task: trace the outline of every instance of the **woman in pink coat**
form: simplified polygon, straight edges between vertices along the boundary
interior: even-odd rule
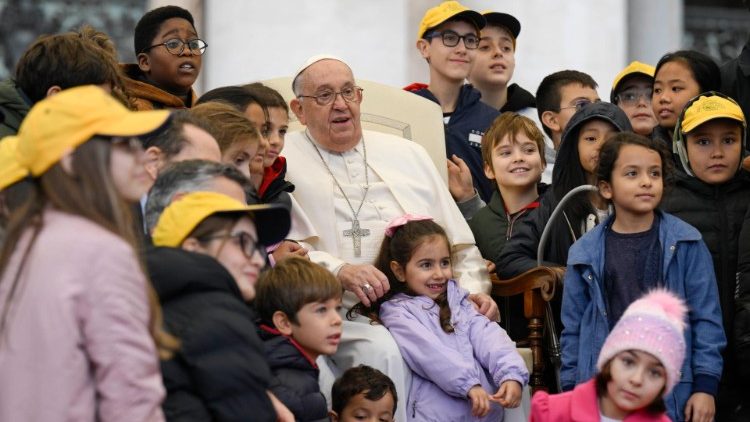
[[[5,242],[0,255],[0,421],[163,421],[161,403],[164,397],[155,338],[162,339],[157,333],[158,313],[134,247],[134,225],[130,216],[128,202],[136,201],[149,187],[142,163],[139,137],[160,127],[170,118],[168,111],[131,113],[99,87],[84,86],[63,91],[37,103],[30,111],[20,128],[17,155],[20,164],[28,170],[33,187],[25,203],[11,215]]]

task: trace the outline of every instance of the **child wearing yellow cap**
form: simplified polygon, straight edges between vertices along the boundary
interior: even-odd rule
[[[29,112],[18,131],[17,162],[32,179],[30,193],[11,218],[0,256],[0,388],[0,420],[124,420],[163,421],[161,403],[164,393],[158,363],[158,355],[167,356],[176,342],[161,332],[157,302],[149,297],[150,287],[142,271],[134,245],[134,233],[127,200],[136,200],[148,189],[139,172],[139,137],[154,131],[169,121],[167,111],[140,113],[131,112],[99,87],[89,85],[66,90],[38,102]]]
[[[276,421],[276,414],[268,391],[271,374],[254,321],[254,314],[248,304],[256,295],[255,286],[260,272],[265,265],[266,246],[281,241],[290,229],[289,210],[277,205],[247,205],[228,196],[214,192],[192,192],[175,199],[162,213],[154,229],[152,239],[156,247],[148,251],[146,257],[148,271],[164,310],[164,320],[168,331],[180,339],[181,347],[172,359],[161,362],[167,395],[163,406],[167,419]]]
[[[746,119],[739,105],[729,97],[713,92],[705,92],[689,100],[675,125],[674,144],[678,157],[678,166],[682,171],[678,172],[674,188],[666,195],[661,208],[684,220],[699,230],[712,255],[718,288],[724,327],[729,343],[724,352],[724,370],[718,390],[717,403],[717,420],[721,420],[737,406],[739,400],[747,400],[748,394],[741,394],[742,384],[737,376],[736,362],[739,357],[733,337],[735,313],[734,297],[738,268],[738,245],[741,239],[740,234],[746,223],[745,215],[750,205],[750,174],[740,168],[742,158],[745,154]]]
[[[633,61],[616,76],[613,82],[610,95],[610,101],[622,109],[627,115],[635,133],[649,137],[657,123],[651,103],[654,81],[654,67],[645,63]]]
[[[453,178],[464,164],[471,175],[475,190],[483,201],[489,202],[494,187],[484,175],[481,148],[482,136],[500,112],[480,101],[481,96],[480,92],[465,82],[474,61],[480,38],[480,31],[486,24],[485,18],[479,13],[470,9],[456,1],[446,1],[426,11],[420,23],[416,45],[418,51],[428,64],[430,73],[429,85],[415,83],[404,88],[440,105],[444,116],[446,151],[449,169],[449,177]],[[474,192],[470,188],[468,193],[452,191],[455,201],[464,202],[472,199]]]

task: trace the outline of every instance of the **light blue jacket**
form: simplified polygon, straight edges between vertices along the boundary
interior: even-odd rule
[[[494,394],[502,383],[508,380],[514,380],[524,385],[528,382],[528,371],[513,342],[499,325],[478,313],[468,299],[468,292],[460,287],[452,279],[448,283],[448,298],[454,332],[446,334],[440,326],[439,308],[431,298],[424,296],[413,297],[400,293],[381,306],[380,319],[393,336],[406,362],[414,374],[408,400],[407,415],[409,421],[500,421],[504,411],[497,403],[491,403],[491,412],[485,417],[480,419],[471,416],[471,405],[467,397],[469,389],[479,384],[490,394]]]
[[[662,246],[664,287],[673,292],[686,301],[688,308],[688,326],[684,333],[686,344],[686,357],[681,370],[681,379],[671,394],[664,399],[672,420],[682,420],[684,406],[696,387],[700,391],[717,389],[722,370],[721,352],[726,344],[714,271],[711,256],[698,231],[693,227],[674,216],[656,210],[661,219],[659,227],[659,239]],[[564,326],[561,339],[562,353],[561,383],[564,390],[570,390],[576,385],[592,378],[596,373],[596,361],[609,331],[604,294],[602,289],[604,265],[606,231],[613,221],[611,217],[578,240],[570,249],[564,282],[562,306],[562,321]]]

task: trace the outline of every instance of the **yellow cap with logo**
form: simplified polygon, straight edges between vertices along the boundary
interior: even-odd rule
[[[478,30],[482,29],[486,24],[485,18],[479,13],[470,9],[456,1],[451,0],[443,2],[439,5],[427,10],[420,23],[418,32],[417,39],[422,39],[428,29],[433,28],[453,18],[465,18],[474,24]]]
[[[192,192],[175,199],[170,205],[166,207],[159,218],[152,235],[153,244],[157,246],[179,247],[192,231],[206,218],[216,213],[246,213],[254,219],[258,236],[258,243],[265,245],[271,245],[283,240],[289,231],[291,222],[289,212],[283,205],[275,204],[247,205],[226,195],[214,192]]]
[[[17,153],[19,138],[15,136],[9,136],[0,140],[0,190],[2,190],[26,177],[29,173],[28,169],[20,165]]]
[[[18,134],[19,141],[18,154],[21,165],[27,167],[33,176],[39,176],[69,152],[90,139],[95,135],[123,137],[135,137],[148,134],[162,127],[169,120],[169,110],[133,112],[129,110],[101,88],[93,85],[87,85],[64,90],[35,104],[21,124]]]
[[[681,122],[681,129],[683,133],[688,133],[702,124],[714,119],[725,118],[738,121],[745,127],[746,123],[741,107],[736,102],[718,95],[701,96],[696,100],[692,102],[684,112],[683,118]]]

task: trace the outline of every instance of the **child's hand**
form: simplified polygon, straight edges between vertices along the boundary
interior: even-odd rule
[[[490,396],[490,400],[498,403],[505,408],[514,408],[519,406],[522,393],[522,385],[516,381],[509,380],[504,382],[503,382],[498,390],[494,395]]]
[[[472,416],[478,417],[482,417],[486,416],[490,409],[489,395],[480,385],[476,385],[470,389],[467,395],[472,404]]]
[[[685,407],[685,416],[686,422],[708,422],[712,421],[715,414],[715,404],[713,396],[709,394],[700,392],[696,392],[691,395]]]

